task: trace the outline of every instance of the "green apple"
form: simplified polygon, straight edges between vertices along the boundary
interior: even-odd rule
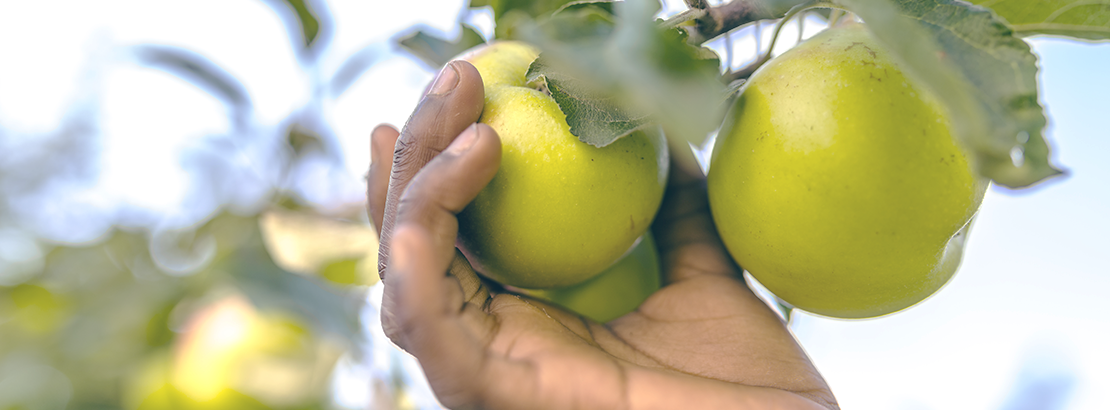
[[[967,157],[953,139],[945,111],[926,90],[915,85],[865,27],[859,24],[829,29],[769,62],[752,76],[735,103],[718,137],[708,177],[709,202],[720,233],[733,258],[778,297],[799,309],[830,317],[859,318],[879,316],[908,308],[934,293],[949,280],[958,266],[968,225],[983,197],[987,183],[976,176]]]
[[[640,304],[661,287],[661,279],[658,252],[649,231],[637,243],[630,252],[613,265],[595,277],[581,283],[567,287],[541,290],[522,290],[522,293],[556,304],[599,323],[605,323],[635,310]]]
[[[259,311],[242,295],[230,293],[192,311],[174,342],[172,349],[151,354],[133,370],[128,380],[121,387],[128,408],[149,409],[230,409],[303,408],[315,402],[324,386],[316,381],[324,380],[341,352],[314,338],[296,321],[284,315]]]
[[[634,132],[601,149],[585,143],[570,133],[566,118],[552,97],[526,84],[525,74],[538,53],[532,46],[517,42],[496,42],[465,57],[481,74],[485,89],[485,105],[480,121],[495,129],[502,140],[502,160],[498,172],[491,182],[459,216],[459,247],[479,272],[501,283],[522,288],[547,288],[568,286],[590,279],[616,262],[649,227],[660,204],[665,186],[668,162],[665,139],[659,132]]]

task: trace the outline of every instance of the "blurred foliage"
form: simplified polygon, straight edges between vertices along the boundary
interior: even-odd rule
[[[346,255],[317,253],[307,256],[294,251],[277,259],[296,259],[304,266],[327,266],[332,270],[314,269],[305,275],[288,272],[271,261],[257,217],[221,213],[196,229],[175,233],[172,246],[161,245],[141,232],[116,231],[98,244],[78,247],[56,247],[46,255],[43,270],[30,281],[0,289],[0,373],[8,375],[42,372],[44,380],[26,388],[0,383],[0,408],[54,408],[47,399],[65,390],[72,408],[168,408],[158,402],[175,403],[173,407],[224,408],[211,403],[226,401],[232,409],[252,402],[252,408],[316,408],[324,402],[330,367],[342,352],[358,346],[362,339],[356,313],[365,293],[359,287],[339,286],[314,275],[322,271],[349,284],[358,283],[355,266],[329,264],[329,259],[350,258],[356,248],[348,246]],[[330,236],[328,229],[339,226],[351,233],[357,228],[308,214],[279,211],[284,215],[298,215],[303,226],[284,226],[264,233],[273,243],[278,236]],[[365,255],[376,255],[376,242],[363,240],[358,251]],[[312,223],[332,224],[322,228]]]
[[[301,31],[304,47],[311,47],[315,42],[320,31],[320,23],[315,13],[310,7],[308,3],[304,0],[281,0],[286,4],[294,11]]]
[[[461,33],[459,38],[451,41],[442,39],[423,31],[418,31],[398,39],[399,44],[430,67],[437,70],[459,54],[485,42],[481,35],[472,27],[464,24],[461,28]]]
[[[174,215],[128,219],[128,210],[87,222],[100,238],[86,243],[55,243],[38,223],[65,224],[67,208],[50,208],[57,195],[67,195],[97,171],[96,106],[77,106],[55,134],[39,136],[35,144],[18,145],[0,136],[0,409],[332,409],[329,379],[340,356],[361,357],[366,335],[359,316],[370,284],[376,283],[377,233],[366,223],[363,206],[313,203],[301,196],[305,166],[323,161],[340,168],[342,155],[322,109],[323,99],[336,97],[377,60],[372,52],[358,51],[333,75],[309,75],[316,98],[292,113],[274,132],[258,121],[252,97],[239,79],[198,51],[160,44],[124,46],[141,66],[169,73],[203,90],[226,107],[233,134],[200,137],[195,152],[183,154],[199,191],[190,193],[189,206],[216,211],[208,216],[183,223]],[[320,3],[297,0],[267,1],[284,19],[305,71],[318,72],[320,55],[303,51],[320,48],[331,20]]]
[[[566,4],[581,1],[567,0],[471,0],[470,7],[490,7],[494,14],[495,21],[500,24],[501,19],[511,14],[517,13],[533,17],[537,17],[551,14]]]
[[[658,6],[649,1],[631,1],[613,5],[614,15],[606,9],[595,6],[568,8],[543,21],[518,21],[517,34],[523,39],[537,45],[544,51],[528,72],[530,82],[542,77],[549,91],[565,114],[572,133],[585,142],[601,147],[644,126],[661,125],[670,137],[699,144],[722,122],[730,89],[721,79],[717,54],[706,48],[687,44],[684,32],[676,29],[665,29],[655,24],[652,18],[658,11]]]
[[[1088,40],[1110,40],[1110,0],[1062,0],[1040,1],[1016,0],[972,0],[971,3],[989,8],[1005,19],[1010,27],[1020,35],[1033,35],[1040,34],[1059,35]]]
[[[365,224],[339,220],[308,212],[298,212],[276,208],[263,213],[260,217],[266,246],[278,264],[287,270],[304,275],[318,274],[329,281],[344,285],[371,285],[378,282],[377,263],[377,233]]]
[[[676,156],[689,162],[684,144],[700,145],[721,122],[729,96],[739,87],[732,80],[751,74],[756,65],[732,74],[731,67],[720,67],[717,56],[701,43],[753,22],[779,20],[779,28],[799,11],[816,8],[848,10],[868,22],[870,28],[953,113],[955,134],[975,159],[980,174],[1008,187],[1026,187],[1062,173],[1050,160],[1050,148],[1043,136],[1046,120],[1038,95],[1036,57],[1018,36],[1041,33],[1064,35],[1085,39],[1103,39],[1110,23],[1105,17],[1105,1],[1079,4],[1064,0],[1046,3],[1029,0],[979,2],[985,6],[998,5],[1009,23],[989,9],[949,0],[844,0],[833,1],[737,0],[711,7],[693,8],[664,21],[652,22],[659,6],[654,0],[525,2],[485,0],[471,2],[470,7],[490,7],[495,15],[497,39],[521,39],[538,46],[543,52],[529,73],[534,84],[552,95],[565,114],[572,133],[584,141],[601,147],[641,127],[660,125],[677,145]]]

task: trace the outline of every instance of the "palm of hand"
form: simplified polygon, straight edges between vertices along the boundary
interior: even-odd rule
[[[667,285],[650,297],[638,310],[603,326],[548,304],[507,293],[491,294],[458,256],[452,270],[460,280],[469,310],[472,336],[484,343],[489,354],[503,360],[525,365],[520,377],[503,379],[498,390],[510,391],[507,403],[487,403],[493,407],[517,408],[519,399],[529,399],[528,407],[535,408],[537,402],[551,408],[572,408],[577,403],[609,403],[597,408],[629,408],[632,397],[604,392],[628,392],[628,372],[648,371],[703,382],[768,387],[792,392],[827,406],[835,407],[835,402],[825,383],[778,317],[750,291],[721,244],[710,219],[701,181],[694,179],[682,185],[673,184],[654,228],[659,242]]]

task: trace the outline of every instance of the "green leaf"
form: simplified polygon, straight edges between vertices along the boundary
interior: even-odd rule
[[[189,50],[170,46],[152,45],[139,45],[132,50],[142,63],[162,69],[183,79],[199,87],[225,102],[233,108],[245,111],[251,109],[252,104],[246,88],[231,74],[204,56]]]
[[[304,0],[282,0],[292,8],[296,15],[303,35],[304,47],[306,48],[311,47],[316,39],[319,32],[319,21],[315,14]]]
[[[493,7],[495,16],[495,37],[499,39],[517,38],[516,31],[522,24],[527,25],[534,21],[545,21],[553,17],[560,17],[566,14],[576,14],[583,11],[613,16],[613,2],[604,0],[594,1],[578,1],[554,0],[527,2],[511,1],[502,1],[502,8]]]
[[[322,277],[333,283],[340,285],[354,285],[359,283],[358,266],[361,258],[354,258],[350,259],[344,259],[332,262],[323,267],[320,273]]]
[[[661,125],[669,136],[700,144],[708,133],[720,124],[729,90],[720,80],[719,62],[715,54],[707,49],[687,44],[682,31],[661,29],[653,19],[659,4],[649,0],[633,0],[614,4],[615,17],[596,7],[569,8],[541,22],[525,20],[518,25],[517,36],[543,50],[540,58],[529,70],[530,81],[542,78],[572,127],[571,132],[587,143],[601,146],[649,123]]]
[[[568,4],[549,15],[534,17],[522,12],[511,13],[499,20],[495,29],[497,38],[506,39],[516,39],[535,40],[538,32],[542,32],[542,37],[549,40],[567,43],[585,43],[600,42],[609,37],[614,29],[615,25],[612,3],[573,2]]]
[[[793,316],[792,313],[795,308],[788,303],[784,301],[780,298],[776,296],[775,300],[778,310],[781,314],[785,322],[789,325],[791,322]]]
[[[314,334],[329,334],[341,337],[356,345],[361,337],[358,321],[358,308],[362,298],[353,292],[331,286],[318,279],[306,277],[289,271],[277,264],[266,247],[264,233],[257,217],[241,217],[224,211],[197,229],[197,236],[212,236],[218,245],[217,255],[207,273],[221,279],[231,279],[238,289],[250,299],[252,303],[262,310],[278,311],[298,316],[304,322],[314,327]]]
[[[281,269],[304,275],[320,275],[329,280],[343,284],[372,285],[380,279],[376,270],[377,262],[378,236],[373,228],[364,224],[338,220],[310,211],[290,211],[275,207],[259,216],[259,227],[269,254]]]
[[[954,132],[975,159],[979,173],[1007,187],[1025,187],[1062,173],[1048,162],[1049,148],[1042,134],[1046,123],[1043,109],[1038,103],[1036,58],[1026,43],[1015,37],[1004,22],[987,9],[952,0],[838,0],[841,4],[864,19],[869,28],[904,64],[908,73],[917,78],[939,98],[951,112]]]
[[[473,28],[464,24],[461,28],[461,35],[456,39],[452,41],[442,39],[429,34],[423,31],[418,31],[398,40],[399,44],[411,53],[433,68],[442,67],[453,58],[470,49],[485,42],[481,35]]]
[[[170,303],[166,304],[152,313],[146,327],[146,339],[147,345],[154,348],[167,346],[173,341],[176,335],[169,327],[170,319],[172,313],[177,304],[178,300],[174,300]]]
[[[356,299],[339,293],[339,289],[329,289],[318,281],[277,268],[264,253],[242,252],[237,258],[231,273],[239,288],[259,309],[287,312],[298,316],[311,325],[320,333],[330,333],[344,338],[354,345],[361,337],[359,330]]]
[[[561,7],[552,14],[556,14],[571,11],[579,10],[587,8],[596,8],[613,15],[613,1],[609,0],[585,0],[583,1],[573,1],[566,4]]]
[[[1040,34],[1059,35],[1088,40],[1110,40],[1110,0],[970,0],[971,3],[990,8],[1001,17],[1005,18],[1016,34],[1024,36]]]
[[[317,133],[306,127],[296,123],[289,126],[286,139],[286,143],[291,150],[295,158],[303,158],[307,153],[317,151],[324,151],[325,142]]]
[[[571,133],[584,142],[599,147],[604,147],[621,138],[647,125],[649,119],[645,114],[629,111],[607,90],[599,90],[591,82],[579,80],[565,71],[552,68],[541,55],[530,67],[526,75],[527,82],[544,81],[548,91],[566,116]]]
[[[488,6],[493,10],[495,21],[499,21],[503,17],[509,14],[516,13],[520,13],[532,17],[537,17],[553,13],[568,4],[577,3],[584,3],[580,1],[564,0],[472,0],[469,6],[473,8]]]
[[[256,305],[261,309],[287,312],[298,316],[316,328],[318,332],[337,335],[356,345],[361,338],[358,315],[359,298],[352,293],[327,286],[319,281],[289,272],[277,266],[267,252],[256,227],[249,241],[238,247],[224,264],[239,289]]]

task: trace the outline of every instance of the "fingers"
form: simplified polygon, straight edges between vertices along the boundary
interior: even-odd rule
[[[367,177],[367,200],[368,212],[375,228],[380,236],[387,192],[392,166],[394,147],[399,136],[399,132],[391,126],[383,124],[375,128],[371,134],[371,162]]]
[[[396,214],[396,223],[414,223],[425,227],[439,246],[452,249],[456,239],[458,224],[456,216],[492,179],[500,163],[501,146],[495,130],[484,124],[474,124],[463,132],[444,152],[429,163],[416,175],[397,201]]]
[[[694,275],[705,274],[736,276],[742,272],[732,260],[721,240],[712,219],[707,194],[705,179],[700,170],[671,165],[667,188],[658,214],[652,226],[652,230],[659,250],[665,283],[673,283]]]
[[[444,151],[429,162],[411,180],[397,202],[390,248],[390,261],[386,268],[382,320],[386,334],[399,346],[418,358],[437,394],[445,402],[465,403],[473,401],[478,391],[473,384],[489,356],[485,352],[488,337],[496,323],[480,308],[488,297],[477,276],[463,260],[458,258],[454,243],[457,227],[456,215],[492,180],[499,164],[501,145],[496,133],[485,124],[473,124],[459,135]]]
[[[461,293],[457,282],[452,284],[452,277],[445,274],[454,253],[449,250],[437,248],[426,231],[418,225],[399,226],[394,232],[394,246],[391,251],[393,258],[388,269],[389,282],[383,298],[382,321],[385,332],[398,346],[417,357],[430,380],[457,380],[457,377],[444,377],[444,373],[458,374],[459,369],[477,369],[484,347],[474,333],[466,328],[465,322],[458,317],[463,310],[461,306],[450,305],[450,301],[457,300],[456,294]]]
[[[394,343],[417,358],[438,399],[449,407],[468,407],[480,401],[487,369],[493,361],[486,349],[489,342],[487,338],[497,323],[475,303],[459,303],[460,283],[444,273],[452,262],[453,250],[436,247],[427,231],[417,224],[398,224],[393,233],[392,257],[387,276],[389,280],[385,290],[381,320],[386,333]]]
[[[419,269],[409,266],[387,267],[385,295],[397,303],[382,309],[386,313],[407,315],[394,324],[386,323],[383,315],[383,324],[403,341],[407,339],[406,323],[422,323],[432,313],[447,311],[443,306],[453,300],[458,302],[450,306],[457,311],[460,305],[474,299],[480,291],[476,275],[453,265],[456,253],[454,246],[457,224],[456,214],[464,208],[493,177],[499,164],[501,145],[496,133],[486,125],[476,124],[465,131],[443,152],[418,173],[399,200],[395,226],[398,231],[403,228],[413,231],[406,249],[390,249],[391,256],[402,255],[418,261],[405,260],[397,263],[421,263]],[[449,268],[462,273],[451,288],[444,292],[442,286],[429,284],[448,277],[447,272]]]
[[[448,146],[454,138],[479,119],[484,103],[484,92],[480,74],[472,65],[463,61],[453,61],[442,70],[430,88],[429,92],[409,119],[396,142],[381,226],[379,257],[379,275],[384,274],[388,260],[391,234],[400,197],[420,169]]]

